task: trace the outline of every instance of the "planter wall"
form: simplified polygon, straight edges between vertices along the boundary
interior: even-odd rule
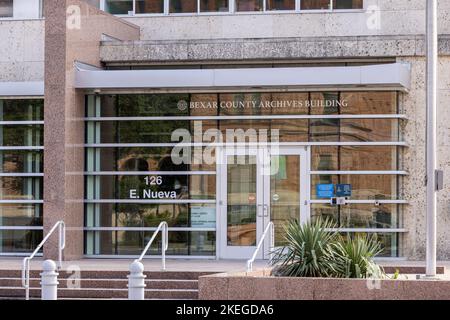
[[[450,281],[436,280],[382,280],[376,281],[360,279],[301,278],[271,277],[270,270],[266,270],[249,273],[219,274],[199,278],[199,300],[206,300],[414,300],[419,299],[450,300]]]

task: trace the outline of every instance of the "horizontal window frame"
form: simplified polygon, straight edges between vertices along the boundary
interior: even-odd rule
[[[0,126],[7,125],[9,126],[14,125],[20,126],[21,125],[44,125],[44,121],[33,121],[29,120],[31,121],[0,121]]]
[[[0,231],[5,230],[10,230],[15,231],[13,230],[28,231],[43,231],[45,227],[41,226],[0,226]]]
[[[405,204],[405,205],[410,203],[408,202],[410,201],[401,199],[402,200],[376,200],[369,199],[365,200],[348,200],[347,203],[350,204],[374,204],[372,205],[381,204]],[[310,205],[311,204],[331,204],[329,200],[313,199],[315,200],[309,200]]]
[[[36,151],[42,150],[42,151],[44,150],[44,146],[0,146],[0,151],[24,151],[31,150],[29,151],[38,150]]]
[[[262,145],[265,146],[390,146],[409,147],[408,143],[403,141],[393,142],[392,141],[388,142],[337,142],[328,141],[326,142],[285,142],[249,143],[198,143],[88,143],[84,144],[84,148],[147,148],[170,147],[207,147],[244,147],[253,146],[257,147]]]
[[[23,178],[32,177],[44,177],[44,173],[10,173],[0,172],[0,178],[3,177],[25,177]]]
[[[330,232],[349,233],[371,233],[390,234],[388,233],[401,234],[408,233],[408,230],[404,228],[381,229],[380,229],[370,228],[330,228],[325,230]]]
[[[310,171],[310,175],[392,175],[403,176],[407,176],[410,174],[406,171],[388,171],[390,170],[384,171],[372,171],[368,170],[364,171],[365,170],[357,171],[359,170],[351,171],[342,171],[336,170],[338,171]]]
[[[115,255],[107,254],[86,254],[82,256],[87,259],[114,259],[112,260],[134,259],[139,257],[139,255],[123,255],[119,254]],[[191,260],[217,260],[216,254],[210,255],[203,255],[205,256],[199,255],[168,255],[167,253],[166,258],[177,260],[177,259],[182,260],[190,259]],[[161,259],[162,255],[147,255],[142,259]]]
[[[300,120],[319,119],[391,119],[408,120],[407,115],[399,114],[362,114],[354,115],[340,114],[338,115],[242,115],[230,116],[226,115],[220,116],[169,116],[165,117],[161,116],[147,117],[88,117],[84,118],[85,121],[92,122],[126,121],[180,121],[184,120],[188,121],[203,120],[257,120],[289,120],[296,119]]]
[[[84,202],[86,204],[216,204],[216,200],[203,200],[193,199],[171,200],[157,199],[153,200],[149,200],[117,199],[85,199]]]
[[[3,204],[44,204],[44,200],[10,200],[4,199],[6,200],[0,200],[0,205]]]
[[[182,176],[187,175],[185,176],[200,175],[217,175],[216,171],[94,171],[90,172],[84,172],[85,176],[157,176],[155,175],[164,176]]]
[[[117,231],[140,232],[153,232],[157,230],[159,228],[155,227],[84,227],[84,231]],[[168,230],[170,232],[215,232],[218,230],[215,228],[204,228],[182,227],[169,227]]]

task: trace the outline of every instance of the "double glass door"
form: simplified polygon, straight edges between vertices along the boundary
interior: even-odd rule
[[[269,222],[273,220],[275,227],[275,246],[283,246],[283,226],[290,220],[295,219],[305,222],[309,216],[309,185],[308,151],[305,147],[289,148],[279,148],[273,149],[268,147],[251,149],[227,148],[221,150],[221,157],[219,191],[219,257],[225,259],[250,259]],[[270,240],[268,236],[264,243],[258,259],[268,258]]]

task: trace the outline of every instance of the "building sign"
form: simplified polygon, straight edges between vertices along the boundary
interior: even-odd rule
[[[327,199],[331,198],[335,196],[335,191],[334,193],[335,188],[334,184],[318,184],[316,187],[316,192],[317,198],[322,199]]]
[[[143,189],[129,189],[129,199],[157,200],[168,200],[177,199],[177,192],[170,190],[159,191],[154,189],[159,187],[163,185],[164,181],[162,176],[148,176],[144,178],[145,184],[147,188]]]
[[[194,228],[215,228],[216,226],[216,211],[214,207],[213,207],[192,206],[194,207],[191,207],[191,227]]]

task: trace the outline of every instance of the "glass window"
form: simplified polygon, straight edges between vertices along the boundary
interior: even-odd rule
[[[264,9],[263,0],[236,0],[236,11],[240,12],[241,11],[245,12],[245,11],[249,12],[254,11],[263,11]]]
[[[194,158],[195,154],[193,153],[187,163],[175,164],[172,157],[172,147],[148,148],[131,148],[102,148],[97,150],[93,148],[88,148],[86,157],[87,165],[87,171],[187,171],[191,170],[200,171],[215,171],[215,154],[213,151],[211,162],[204,161],[199,164],[194,163]],[[202,154],[209,154],[205,148]]]
[[[363,0],[333,0],[333,8],[336,9],[362,9],[363,7]]]
[[[145,246],[153,235],[153,231],[147,231],[143,232],[135,231],[85,231],[87,242],[85,250],[86,254],[109,255],[137,255],[141,254]],[[215,231],[169,231],[169,246],[167,252],[168,255],[180,255],[185,256],[189,255],[204,256],[214,256],[216,251],[215,247],[216,239]],[[161,232],[155,239],[154,244],[148,251],[148,255],[161,255]],[[97,242],[93,239],[98,239],[101,241]]]
[[[200,11],[203,12],[227,12],[229,11],[228,0],[201,0],[200,3]]]
[[[331,4],[330,0],[302,0],[300,1],[301,5],[301,10],[326,10],[330,9],[330,4]]]
[[[43,112],[44,104],[43,100],[28,100],[15,99],[11,100],[0,100],[0,116],[2,121],[39,121],[43,120]]]
[[[164,0],[136,0],[135,11],[136,14],[140,14],[159,13],[164,13]]]
[[[197,11],[197,0],[170,0],[170,13],[196,13]]]
[[[41,200],[42,198],[43,179],[41,177],[37,178],[33,177],[0,177],[0,200]]]
[[[103,176],[97,177],[98,189],[98,197],[88,197],[88,199],[111,199],[154,200],[162,200],[164,201],[188,199],[198,199],[202,200],[215,199],[215,195],[216,183],[214,175],[168,175],[164,176]],[[93,185],[91,179],[87,179],[87,183]],[[93,186],[88,186],[88,189]]]
[[[105,3],[105,11],[106,11],[112,14],[128,14],[128,13],[133,11],[133,0],[106,0]]]
[[[0,204],[0,220],[2,226],[42,226],[43,222],[42,213],[42,204]]]
[[[267,0],[266,6],[266,10],[270,11],[275,10],[295,10],[295,0]]]
[[[399,200],[397,188],[398,182],[398,177],[394,175],[339,175],[341,176],[333,175],[313,175],[311,181],[311,195],[312,199],[318,199],[316,192],[316,186],[319,184],[348,184],[352,185],[352,200]]]
[[[166,221],[170,227],[181,227],[185,228],[189,227],[196,228],[215,228],[216,224],[216,209],[215,204],[185,204],[181,203],[147,204],[86,204],[86,225],[92,227],[157,227],[161,222]]]
[[[384,146],[372,146],[368,147],[358,146],[344,146],[340,147],[334,146],[314,146],[311,148],[312,168],[313,171],[335,171],[339,170],[350,171],[371,171],[375,170],[386,171],[394,171],[398,170],[397,163],[398,147]]]
[[[43,159],[42,151],[25,151],[15,150],[13,151],[0,151],[0,172],[5,173],[39,173],[43,172],[43,164],[42,157]]]
[[[43,146],[43,125],[0,125],[0,144],[3,146]]]
[[[0,0],[0,18],[11,17],[13,17],[13,0]]]
[[[339,228],[349,228],[392,229],[399,227],[398,213],[399,209],[399,205],[395,204],[385,204],[378,206],[367,204],[353,204],[345,206],[332,206],[328,204],[313,204],[311,215],[313,218],[317,217],[330,218]]]
[[[0,253],[28,253],[33,251],[39,244],[43,238],[43,231],[39,230],[0,230]]]

